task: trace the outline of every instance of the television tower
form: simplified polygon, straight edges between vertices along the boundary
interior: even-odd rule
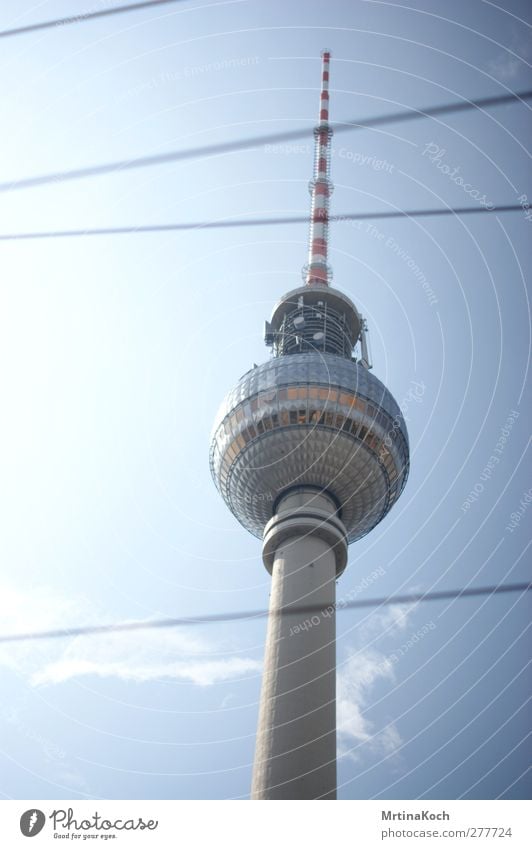
[[[230,510],[246,529],[263,540],[262,557],[272,581],[263,677],[251,795],[255,799],[336,799],[336,729],[335,582],[346,567],[348,544],[364,536],[381,521],[398,498],[406,482],[409,465],[408,434],[398,405],[384,385],[371,373],[366,344],[366,324],[349,297],[330,286],[331,273],[328,264],[328,233],[330,182],[329,69],[330,51],[323,51],[319,122],[315,130],[314,177],[310,184],[311,201],[309,260],[303,271],[305,284],[281,297],[265,327],[265,340],[273,354],[269,361],[248,371],[224,400],[214,423],[210,454],[212,478]]]

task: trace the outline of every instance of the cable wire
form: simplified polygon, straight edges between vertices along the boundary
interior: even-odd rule
[[[182,231],[200,229],[219,229],[308,223],[309,215],[305,216],[289,216],[195,222],[181,222],[161,224],[123,226],[104,228],[97,228],[0,234],[0,241],[16,241],[112,235]],[[376,212],[346,213],[328,217],[328,222],[334,222],[383,219],[428,217],[471,214],[486,212],[499,213],[522,211],[522,205],[513,204],[494,207],[468,207],[388,211]]]
[[[308,137],[309,129],[305,128],[219,143],[150,155],[28,177],[13,181],[0,183],[0,192],[15,191],[50,184],[80,179],[170,163],[222,155],[267,144],[291,141]],[[451,103],[423,109],[413,109],[390,113],[361,121],[354,120],[335,123],[330,125],[336,133],[377,127],[381,125],[452,113],[501,105],[512,102],[522,102],[532,99],[532,89],[519,92]]]
[[[88,12],[62,18],[39,22],[11,29],[0,31],[0,38],[6,38],[25,34],[46,29],[57,28],[68,25],[81,23],[98,18],[136,11],[177,2],[184,2],[184,0],[145,0],[142,2],[132,3],[100,10]]]
[[[127,622],[106,625],[86,626],[17,634],[0,635],[0,644],[36,640],[73,637],[115,632],[120,632],[200,625],[247,620],[254,620],[277,615],[290,615],[325,614],[330,608],[317,605],[304,606],[292,605],[280,610],[266,610],[242,611],[155,620]],[[342,610],[403,604],[413,604],[430,601],[442,601],[453,599],[520,592],[523,593],[532,590],[532,583],[515,583],[504,585],[497,585],[420,593],[414,593],[344,602],[341,599],[333,606]]]

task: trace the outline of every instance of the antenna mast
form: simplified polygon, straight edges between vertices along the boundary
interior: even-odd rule
[[[329,200],[333,190],[333,185],[330,179],[330,164],[332,129],[329,125],[329,67],[331,52],[325,49],[322,53],[322,81],[320,99],[319,124],[314,128],[315,148],[314,171],[313,179],[309,185],[311,196],[311,210],[308,264],[303,268],[303,276],[307,286],[327,286],[332,276],[331,270],[327,262],[328,246]]]

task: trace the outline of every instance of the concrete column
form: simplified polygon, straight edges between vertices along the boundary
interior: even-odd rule
[[[285,496],[275,515],[265,528],[263,551],[264,563],[272,575],[272,584],[252,788],[252,799],[336,799],[336,733],[335,580],[345,567],[347,556],[346,530],[336,515],[336,506],[328,496],[309,489],[300,489]]]

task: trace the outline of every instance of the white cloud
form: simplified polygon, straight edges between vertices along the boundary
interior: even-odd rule
[[[260,671],[261,664],[258,660],[235,654],[209,639],[196,628],[171,628],[140,631],[133,631],[30,642],[0,644],[0,664],[26,677],[33,686],[59,684],[75,678],[94,676],[132,681],[140,683],[156,680],[175,679],[201,686],[207,686]],[[71,602],[46,592],[36,590],[31,593],[21,593],[9,587],[1,587],[0,592],[0,617],[2,633],[21,633],[67,627],[69,622],[85,623],[80,614],[84,606],[79,602]]]
[[[31,633],[58,628],[68,622],[76,621],[81,614],[80,605],[40,588],[31,588],[31,591],[22,592],[7,584],[1,584],[0,589],[0,635]],[[51,652],[59,650],[59,645],[51,646],[52,641],[28,642],[0,644],[0,667],[22,672],[39,663],[49,656]]]
[[[528,65],[529,61],[532,56],[532,43],[529,38],[523,37],[521,33],[515,32],[509,44],[512,54],[506,50],[499,53],[488,63],[488,71],[496,78],[504,82],[508,82],[513,80],[522,72],[529,70]]]
[[[513,56],[506,54],[501,54],[489,63],[488,68],[490,74],[501,81],[506,82],[513,80],[516,77],[523,66],[523,62],[519,59]]]
[[[260,669],[262,664],[252,659],[236,656],[221,656],[213,650],[213,656],[209,657],[209,645],[183,630],[162,631],[156,630],[107,635],[106,637],[91,637],[77,638],[65,648],[59,658],[45,665],[33,673],[30,680],[33,685],[56,684],[75,678],[92,675],[104,678],[112,677],[141,683],[155,680],[174,679],[185,681],[201,686],[208,686],[219,682],[233,679]]]
[[[337,730],[340,756],[348,754],[357,760],[363,748],[391,752],[401,744],[401,738],[395,726],[389,726],[384,732],[376,733],[373,722],[363,714],[368,705],[373,688],[379,680],[393,681],[394,677],[392,664],[382,653],[371,650],[361,650],[356,652],[342,665],[337,681]]]
[[[369,617],[358,632],[360,644],[340,667],[337,682],[337,731],[340,756],[348,756],[357,761],[361,759],[362,755],[369,752],[387,755],[396,751],[403,744],[400,734],[393,722],[376,731],[375,724],[366,714],[370,708],[373,691],[378,682],[394,683],[395,679],[393,662],[371,644],[403,632],[407,626],[415,604],[405,605],[393,605]]]
[[[374,638],[380,638],[392,636],[406,629],[411,615],[418,603],[391,605],[386,607],[382,610],[371,615],[359,628],[359,638],[362,644],[369,642]]]

